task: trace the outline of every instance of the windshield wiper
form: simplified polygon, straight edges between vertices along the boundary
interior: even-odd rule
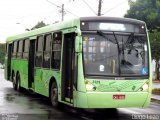
[[[107,40],[115,44],[118,44],[116,42],[111,39],[108,38],[101,30],[97,30],[97,34],[101,36]]]
[[[127,40],[126,39],[125,45],[126,45],[133,42],[134,34],[135,33],[131,33],[131,36],[130,34]]]

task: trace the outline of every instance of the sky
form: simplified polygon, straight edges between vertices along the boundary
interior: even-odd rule
[[[60,12],[61,8],[56,6],[62,6],[63,3],[64,5],[65,13],[64,20],[67,20],[79,17],[90,16],[96,16],[98,9],[98,1],[100,0],[0,0],[0,43],[4,43],[5,42],[7,37],[16,34],[23,33],[26,29],[30,29],[39,22],[43,21],[47,24],[52,24],[58,21],[60,22],[61,20],[61,14]],[[123,17],[129,8],[128,4],[128,0],[103,0],[102,7],[102,12],[103,16],[114,17]]]

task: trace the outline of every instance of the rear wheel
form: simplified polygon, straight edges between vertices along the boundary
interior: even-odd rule
[[[12,77],[12,81],[14,90],[17,90],[17,88],[16,85],[17,87],[16,82],[16,77],[14,73],[13,73]]]
[[[17,86],[16,90],[19,91],[21,90],[20,83],[20,75],[18,74],[16,78],[16,88]]]
[[[56,82],[52,82],[50,89],[50,100],[53,107],[58,107],[59,106],[58,97],[58,88]]]

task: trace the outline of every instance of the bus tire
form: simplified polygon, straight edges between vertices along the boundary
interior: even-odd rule
[[[16,77],[16,90],[20,92],[21,91],[20,82],[20,77],[19,72]]]
[[[12,77],[12,81],[14,90],[17,90],[17,88],[16,85],[17,87],[16,82],[16,77],[14,73],[13,73]]]
[[[50,92],[50,100],[53,107],[58,108],[59,104],[58,99],[58,88],[56,82],[55,81],[51,83]]]

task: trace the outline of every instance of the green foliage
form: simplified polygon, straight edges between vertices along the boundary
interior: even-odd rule
[[[160,92],[160,88],[154,88],[153,90],[152,88],[152,92]]]
[[[160,60],[160,32],[157,30],[155,30],[151,32],[150,31],[149,35],[151,46],[152,58],[156,60]]]
[[[130,8],[127,12],[127,15],[126,13],[125,17],[138,19],[141,20],[145,21],[147,25],[147,26],[150,31],[157,28],[160,24],[160,0],[135,0],[137,1],[130,0],[129,2]]]
[[[126,15],[125,16],[125,17],[137,19],[144,21],[145,21],[150,32],[149,33],[150,40],[151,46],[152,57],[155,61],[156,63],[155,70],[157,79],[159,79],[159,70],[160,66],[159,62],[160,58],[160,13],[160,0],[129,0],[130,9],[128,10]]]
[[[151,49],[152,59],[154,59],[156,63],[155,67],[156,77],[155,79],[159,79],[159,74],[160,62],[159,64],[160,56],[160,31],[158,30],[153,30],[153,31],[149,33],[150,42],[151,46]]]
[[[43,27],[47,25],[42,21],[40,22],[38,22],[31,30],[37,29]]]
[[[5,51],[5,44],[0,44],[0,63],[4,64],[2,63],[4,63]]]

